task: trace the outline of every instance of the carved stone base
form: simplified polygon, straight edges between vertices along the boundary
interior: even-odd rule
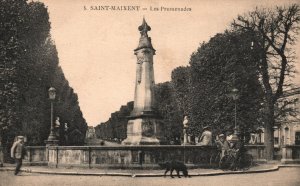
[[[155,118],[135,118],[137,119],[132,119],[128,121],[127,128],[127,138],[123,141],[122,142],[123,145],[159,145],[160,143],[159,139],[157,139],[158,134],[160,129],[159,128],[159,120]]]
[[[47,146],[58,146],[59,140],[46,140],[44,141],[46,145]]]

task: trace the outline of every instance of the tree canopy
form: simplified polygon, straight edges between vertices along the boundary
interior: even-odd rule
[[[236,102],[237,108],[237,126],[242,129],[249,130],[258,125],[259,114],[261,99],[261,91],[259,83],[259,78],[257,68],[257,59],[255,54],[251,51],[249,33],[245,32],[232,32],[226,31],[225,33],[216,35],[207,43],[202,43],[196,52],[192,54],[190,61],[191,80],[190,97],[190,117],[191,128],[194,128],[193,132],[196,134],[205,126],[212,126],[213,130],[220,132],[227,130],[233,129],[235,123],[234,116],[235,101],[233,100],[232,93],[232,89],[238,89],[238,98]]]
[[[87,125],[80,109],[77,96],[69,85],[60,66],[56,48],[51,39],[50,32],[50,25],[48,11],[44,4],[39,2],[31,2],[29,3],[25,0],[17,0],[13,1],[5,0],[0,2],[0,13],[1,17],[0,22],[0,135],[4,144],[11,144],[15,135],[22,135],[27,136],[29,145],[43,145],[50,132],[50,102],[48,98],[48,88],[55,87],[57,91],[57,98],[54,105],[54,115],[60,117],[60,121],[68,123],[70,130],[79,129],[84,135]]]
[[[238,16],[236,20],[232,23],[233,29],[238,30],[245,30],[253,34],[252,47],[255,52],[259,55],[259,61],[258,70],[260,74],[264,100],[264,111],[265,115],[264,122],[265,133],[266,155],[268,160],[273,159],[274,143],[273,128],[275,124],[276,115],[275,111],[279,99],[283,94],[284,89],[292,87],[292,83],[290,80],[294,73],[295,53],[293,46],[295,45],[297,36],[298,36],[300,27],[300,10],[299,5],[293,3],[292,5],[270,9],[262,8],[257,8],[253,11],[247,13],[247,14]],[[281,105],[286,106],[286,103]]]

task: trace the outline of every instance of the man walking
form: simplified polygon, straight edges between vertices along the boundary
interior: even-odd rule
[[[24,137],[22,136],[17,136],[18,140],[15,142],[14,143],[11,149],[11,157],[15,159],[16,163],[16,167],[14,175],[15,174],[16,176],[19,172],[22,165],[22,160],[25,154]]]

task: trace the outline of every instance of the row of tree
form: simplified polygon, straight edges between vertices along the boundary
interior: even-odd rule
[[[180,141],[182,128],[182,113],[178,110],[176,101],[175,97],[173,93],[174,92],[170,82],[167,82],[155,85],[155,97],[156,101],[156,105],[158,112],[162,117],[162,121],[163,125],[162,134],[158,137],[164,139],[164,141],[176,141],[174,140]],[[112,113],[110,118],[107,121],[100,124],[95,127],[96,135],[99,138],[106,140],[119,141],[123,141],[127,136],[127,127],[128,117],[133,109],[133,101],[132,101],[120,107],[119,111]]]
[[[236,122],[241,132],[250,132],[262,125],[265,129],[265,140],[267,159],[273,159],[273,148],[274,140],[273,127],[281,122],[282,118],[286,118],[295,113],[288,105],[297,101],[296,99],[289,100],[282,98],[283,90],[293,87],[292,79],[294,71],[295,53],[293,48],[299,31],[300,15],[300,6],[295,4],[288,7],[277,7],[273,9],[256,9],[234,20],[230,29],[213,37],[207,42],[202,43],[197,50],[192,54],[187,67],[179,67],[173,70],[171,81],[156,85],[155,90],[155,97],[158,104],[157,107],[163,118],[165,138],[172,140],[181,136],[182,122],[185,115],[189,117],[189,128],[188,133],[192,136],[199,136],[204,126],[211,126],[215,134],[233,130]],[[104,124],[112,127],[120,119],[118,115],[114,116]],[[233,89],[238,89],[237,95],[233,95]],[[98,131],[103,129],[100,124]],[[112,133],[113,138],[119,137]],[[126,125],[124,117],[122,124]],[[235,119],[235,105],[237,114]]]
[[[95,127],[96,136],[99,138],[106,140],[115,140],[120,141],[124,140],[127,136],[127,123],[128,119],[127,118],[130,114],[130,113],[133,109],[133,102],[129,102],[125,105],[121,106],[121,108],[117,111],[111,114],[111,116],[108,121],[105,122]]]
[[[54,102],[54,116],[60,117],[61,124],[67,123],[69,131],[78,130],[84,135],[87,127],[86,122],[79,107],[78,98],[76,94],[67,81],[60,66],[56,48],[51,39],[49,16],[46,8],[43,3],[37,2],[33,2],[27,3],[26,0],[4,0],[0,2],[0,13],[1,17],[0,22],[0,135],[3,145],[8,146],[13,142],[13,138],[18,135],[22,135],[27,136],[28,145],[43,145],[50,132],[50,101],[48,98],[48,90],[51,86],[56,88],[56,99]],[[72,138],[69,137],[71,144]]]

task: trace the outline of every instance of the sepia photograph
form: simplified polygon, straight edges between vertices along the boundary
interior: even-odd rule
[[[295,186],[300,185],[300,4],[298,0],[117,0],[0,0],[0,186],[95,186],[138,186],[143,185],[156,186],[166,185],[240,186]]]

